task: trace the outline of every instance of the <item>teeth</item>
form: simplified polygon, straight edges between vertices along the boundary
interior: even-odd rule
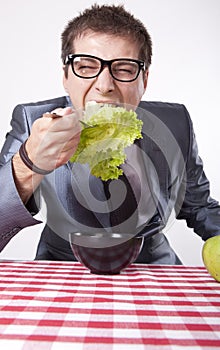
[[[90,118],[91,116],[95,114],[102,108],[106,106],[113,107],[120,107],[120,104],[116,102],[114,103],[113,101],[112,103],[108,102],[104,102],[88,101],[85,105],[85,109],[83,118],[84,122],[87,122]]]
[[[99,109],[102,105],[98,103],[97,103],[94,101],[91,101],[87,102],[85,106],[84,121],[87,121],[93,114],[97,113]]]
[[[119,106],[120,104],[121,103],[113,102],[106,102],[102,101],[104,102],[89,101],[87,103],[86,101],[85,108],[92,106],[98,105],[99,106],[107,105],[114,106]]]
[[[95,105],[98,103],[95,101],[88,101],[87,103],[86,101],[85,108],[89,108],[87,107]]]

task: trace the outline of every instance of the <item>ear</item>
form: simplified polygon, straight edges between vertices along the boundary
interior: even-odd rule
[[[68,84],[67,79],[68,81],[68,76],[67,72],[65,68],[65,66],[63,66],[63,85],[64,89],[68,94]]]
[[[146,91],[148,80],[149,70],[146,70],[146,72],[144,72],[144,75],[143,79],[144,81],[143,80],[144,84],[144,93]]]

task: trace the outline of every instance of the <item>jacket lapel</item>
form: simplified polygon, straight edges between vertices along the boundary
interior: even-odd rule
[[[162,123],[153,114],[145,110],[141,110],[138,114],[140,119],[142,119],[143,123],[142,134],[143,138],[136,141],[137,143],[143,151],[142,153],[143,161],[148,182],[151,193],[157,207],[160,215],[163,221],[166,220],[166,214],[167,204],[169,200],[168,186],[169,182],[169,167],[167,163],[165,152],[166,148],[166,142],[165,135],[161,131],[161,124],[158,128],[158,124]]]
[[[110,227],[109,209],[101,179],[95,177],[90,174],[90,170],[87,165],[83,165],[76,163],[72,164],[68,164],[68,168],[72,173],[71,180],[72,184],[72,188],[74,192],[74,194],[82,205],[93,212],[95,217],[104,228],[108,231],[109,225]]]

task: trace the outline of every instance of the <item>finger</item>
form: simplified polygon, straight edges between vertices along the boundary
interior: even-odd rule
[[[51,118],[53,119],[57,118],[61,118],[62,116],[57,114],[57,113],[54,112],[52,113],[47,112],[43,114],[42,117],[47,118]]]
[[[43,114],[43,117],[55,119],[55,118],[59,118],[67,115],[70,116],[70,115],[74,115],[73,110],[71,107],[67,107],[65,108],[58,108],[50,112],[47,112]]]
[[[74,111],[72,107],[66,107],[64,108],[57,108],[51,111],[51,113],[54,113],[60,116],[68,115],[73,113],[73,111]]]

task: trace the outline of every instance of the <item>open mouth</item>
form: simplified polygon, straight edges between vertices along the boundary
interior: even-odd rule
[[[98,104],[99,106],[106,105],[106,104],[111,106],[114,107],[122,107],[123,104],[118,102],[113,101],[109,101],[101,100],[99,101],[88,101],[86,104],[86,108],[90,106],[94,106]]]

